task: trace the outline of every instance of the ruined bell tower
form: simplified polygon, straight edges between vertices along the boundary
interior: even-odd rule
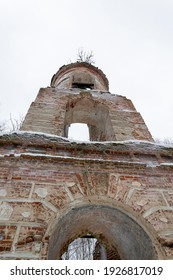
[[[99,69],[90,64],[84,62],[82,63],[74,63],[61,67],[57,73],[52,77],[50,88],[41,89],[36,99],[32,104],[27,114],[21,129],[27,131],[35,131],[47,133],[65,137],[68,137],[68,129],[71,123],[86,123],[88,126],[91,141],[118,141],[134,139],[153,141],[151,136],[141,116],[134,107],[131,101],[124,97],[115,95],[109,93],[109,86],[108,81],[104,73]]]
[[[20,130],[16,132],[0,135],[0,259],[61,259],[71,242],[79,238],[93,238],[97,240],[93,258],[98,259],[173,259],[173,148],[156,144],[153,139],[141,115],[136,110],[132,102],[125,97],[110,93],[108,80],[102,71],[89,63],[81,62],[62,66],[52,78],[50,87],[41,88],[35,100],[30,107]],[[76,141],[68,139],[70,125],[74,123],[83,123],[88,126],[90,142]]]

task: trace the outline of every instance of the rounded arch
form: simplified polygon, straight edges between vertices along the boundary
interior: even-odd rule
[[[92,234],[94,236],[102,243],[107,247],[111,248],[118,252],[121,259],[131,260],[135,259],[139,260],[152,259],[157,259],[156,251],[152,241],[146,231],[133,219],[123,212],[116,208],[104,205],[86,205],[70,210],[66,215],[61,218],[55,227],[51,236],[50,241],[48,255],[48,259],[60,259],[62,255],[66,249],[69,243],[78,237],[88,233]]]
[[[81,92],[78,97],[71,98],[67,104],[66,107],[66,112],[64,122],[64,136],[68,138],[68,131],[70,124],[75,123],[83,123],[88,125],[90,138],[91,141],[100,141],[115,140],[115,137],[111,121],[108,107],[102,102],[99,102],[95,100],[89,92]]]

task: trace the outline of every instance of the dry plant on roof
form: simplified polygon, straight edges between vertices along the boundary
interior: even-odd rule
[[[94,55],[92,51],[88,52],[85,52],[82,48],[78,50],[77,58],[77,62],[85,62],[90,64],[94,64],[95,63],[93,59]]]

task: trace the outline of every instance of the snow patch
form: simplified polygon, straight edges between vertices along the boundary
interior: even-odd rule
[[[20,135],[27,136],[36,136],[38,135],[52,139],[54,138],[55,140],[58,139],[62,140],[66,142],[80,144],[84,143],[88,145],[98,144],[102,145],[113,144],[147,144],[154,145],[163,146],[164,145],[160,144],[153,142],[142,140],[138,140],[130,139],[132,140],[114,141],[106,141],[102,142],[98,141],[85,141],[75,140],[75,141],[71,139],[71,140],[65,137],[60,136],[53,134],[45,133],[41,132],[25,131],[17,130],[19,131],[8,132],[10,133],[5,132],[1,133],[0,136]],[[165,147],[166,146],[170,144],[168,144],[164,144]]]

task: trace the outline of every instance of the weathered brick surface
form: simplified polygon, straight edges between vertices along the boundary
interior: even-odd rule
[[[22,126],[22,130],[44,132],[57,135],[64,136],[64,126],[68,125],[72,122],[83,122],[89,125],[96,125],[94,126],[104,125],[104,128],[100,127],[103,135],[93,136],[93,140],[105,141],[106,140],[127,140],[131,139],[148,140],[153,140],[141,116],[130,102],[123,97],[106,93],[102,93],[98,92],[87,94],[83,97],[84,92],[78,89],[74,89],[66,94],[60,89],[54,89],[54,91],[50,88],[45,88],[40,91],[34,103],[32,103],[25,120]],[[107,112],[104,113],[104,108],[109,111],[109,120],[107,117]],[[53,97],[52,103],[49,103]],[[102,119],[100,113],[100,112],[102,112]],[[82,103],[84,98],[84,104]]]
[[[53,137],[39,134],[23,133],[15,134],[0,136],[2,155],[0,159],[1,174],[0,181],[0,216],[1,228],[0,235],[4,238],[0,242],[1,251],[0,258],[30,259],[47,258],[49,240],[51,236],[55,221],[59,219],[72,207],[84,205],[113,205],[119,209],[125,209],[142,227],[146,227],[153,237],[153,242],[158,251],[157,255],[162,254],[162,258],[172,258],[171,252],[173,220],[173,188],[172,167],[170,163],[163,162],[162,155],[170,154],[170,149],[150,143],[135,142],[109,143],[105,145],[101,143],[79,143],[71,142],[59,137]],[[139,159],[134,158],[137,152]],[[14,146],[9,149],[9,143]],[[39,240],[34,240],[36,234]],[[40,148],[42,153],[37,154]],[[158,249],[160,245],[163,250]],[[149,159],[147,164],[147,154]]]
[[[44,132],[61,136],[67,136],[68,127],[71,123],[78,122],[86,123],[89,127],[91,140],[97,141],[118,140],[123,140],[136,139],[153,141],[151,136],[141,116],[136,110],[131,101],[122,96],[110,94],[108,91],[108,83],[107,79],[101,70],[91,65],[84,63],[76,63],[62,67],[54,76],[51,83],[51,87],[41,88],[35,100],[31,105],[21,128],[22,130],[31,131]],[[90,81],[87,82],[88,76],[89,75],[93,81],[93,87],[90,91],[80,88],[80,84],[90,87]],[[80,79],[78,79],[78,86],[74,88],[73,85],[76,73]]]
[[[69,88],[73,81],[71,70],[77,71],[74,78],[77,82],[83,77],[79,72],[78,66],[72,65],[74,69],[64,67],[52,78],[51,88],[41,89],[34,103],[32,103],[22,127],[24,131],[0,136],[0,259],[44,259],[58,257],[62,254],[69,242],[78,236],[90,232],[109,248],[115,248],[120,256],[125,259],[129,257],[129,251],[133,251],[131,258],[140,258],[173,259],[173,147],[160,146],[154,143],[141,116],[136,111],[131,101],[121,96],[108,94],[108,83],[103,73],[98,69],[88,67],[83,81],[94,81],[96,88],[87,92],[80,89]],[[74,142],[60,136],[67,136],[65,131],[70,123],[82,119],[81,121],[89,124],[92,140],[99,140],[99,142]],[[141,140],[150,140],[150,142],[134,141],[134,139]],[[115,140],[131,140],[116,142]],[[133,241],[136,247],[132,248]],[[91,74],[95,76],[92,80]],[[85,65],[81,65],[83,70]]]

